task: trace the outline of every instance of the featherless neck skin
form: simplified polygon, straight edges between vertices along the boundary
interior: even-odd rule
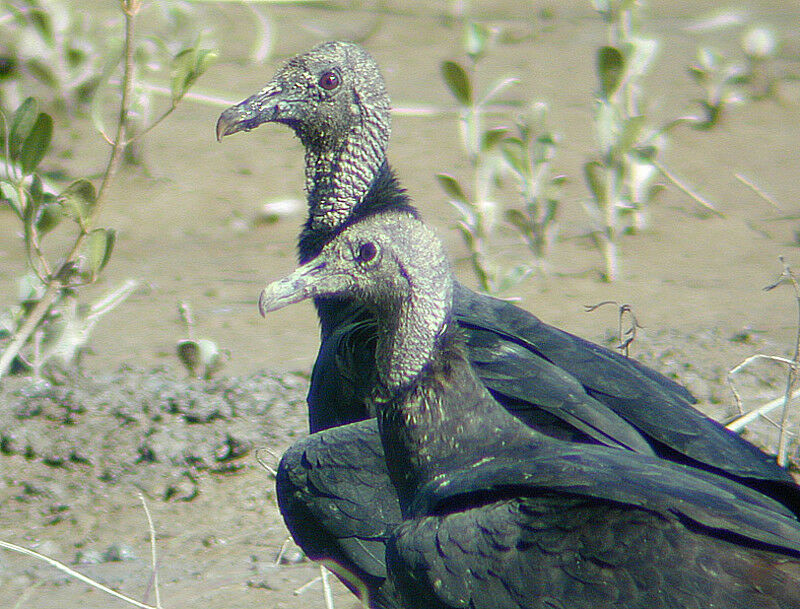
[[[341,138],[318,141],[300,134],[306,149],[305,164],[305,177],[312,230],[330,230],[338,228],[348,220],[356,206],[363,201],[385,160],[385,152],[388,141],[390,128],[386,113],[372,107],[356,106],[354,110],[352,127]]]
[[[395,302],[386,307],[394,310],[382,311],[378,317],[380,322],[376,353],[376,363],[379,381],[388,393],[400,390],[415,381],[431,361],[438,348],[438,344],[447,327],[449,302],[445,304],[437,294],[425,293],[416,290],[401,302]],[[446,290],[448,300],[452,298],[452,286]]]
[[[452,283],[444,296],[433,289],[412,281],[416,288],[403,299],[381,308],[378,315],[381,324],[376,352],[379,383],[372,400],[378,419],[391,478],[398,491],[402,511],[410,506],[418,490],[431,480],[457,467],[471,464],[477,455],[484,456],[514,445],[531,443],[533,436],[531,430],[499,406],[475,375],[466,353],[463,338],[454,322],[450,321]]]
[[[468,360],[460,331],[453,325],[448,324],[436,342],[420,372],[411,382],[393,387],[382,383],[372,398],[378,421],[390,476],[398,493],[401,509],[405,515],[420,488],[430,481],[455,469],[469,465],[481,459],[520,445],[531,446],[535,440],[535,433],[498,405],[475,375]]]

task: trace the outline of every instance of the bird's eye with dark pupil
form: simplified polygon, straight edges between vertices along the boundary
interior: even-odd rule
[[[368,262],[374,259],[375,255],[376,257],[377,249],[373,242],[366,242],[360,246],[358,253],[358,260],[362,262]]]
[[[334,71],[325,72],[320,78],[319,84],[322,88],[329,91],[337,88],[340,84],[340,78],[338,74]]]

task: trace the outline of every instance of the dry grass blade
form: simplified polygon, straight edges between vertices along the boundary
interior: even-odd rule
[[[27,588],[20,596],[17,601],[11,609],[21,609],[24,607],[25,603],[34,591],[42,585],[42,582],[36,582]]]
[[[0,540],[0,547],[12,551],[35,558],[63,572],[77,580],[141,609],[164,609],[161,605],[157,570],[157,559],[155,541],[155,531],[152,518],[143,495],[139,493],[139,497],[146,515],[150,536],[153,583],[156,605],[152,606],[129,597],[90,578],[74,570],[61,562],[30,549],[8,542]],[[20,606],[22,599],[16,605]]]
[[[307,582],[298,588],[294,590],[293,594],[296,596],[301,594],[310,587],[318,582],[322,580],[321,576],[317,576]]]
[[[145,513],[147,520],[150,537],[151,555],[152,577],[153,587],[155,596],[156,606],[158,609],[162,609],[160,598],[159,582],[158,578],[155,531],[152,518],[148,507],[142,493],[137,493]]]
[[[784,208],[778,203],[776,199],[767,193],[750,179],[739,173],[733,175],[741,182],[752,190],[759,196],[779,211],[783,212]]]
[[[329,578],[329,573],[327,569],[322,565],[320,565],[320,569],[323,589],[323,593],[325,604],[327,609],[335,609],[332,591]]]
[[[787,429],[788,422],[789,406],[792,400],[800,395],[800,390],[795,391],[794,387],[796,383],[798,367],[800,363],[800,285],[795,275],[781,255],[779,259],[783,267],[782,273],[776,282],[764,288],[767,292],[786,282],[792,286],[796,299],[798,318],[796,324],[796,335],[793,355],[791,359],[778,356],[770,356],[759,354],[750,357],[732,369],[728,375],[728,382],[732,390],[740,412],[743,412],[740,396],[733,383],[732,376],[754,362],[763,359],[776,362],[786,366],[787,370],[785,388],[782,396],[749,412],[729,423],[726,427],[733,431],[740,432],[750,423],[760,417],[765,417],[771,411],[781,406],[782,410],[781,419],[778,425],[780,430],[778,443],[777,460],[779,465],[786,466],[786,456],[788,441],[790,434]]]
[[[785,396],[779,397],[751,410],[739,417],[733,420],[724,427],[737,433],[741,433],[748,425],[758,418],[768,414],[783,404],[785,400]],[[790,398],[790,402],[800,397],[800,389],[793,392]]]
[[[267,463],[263,456],[263,453],[267,453],[275,461],[279,461],[279,457],[274,452],[267,448],[260,448],[255,451],[255,457],[260,466],[265,469],[273,478],[277,478],[277,472],[275,468]]]
[[[663,176],[679,189],[702,206],[720,217],[725,217],[710,201],[695,191],[689,186],[664,166],[664,164],[654,159],[651,163],[660,171]]]
[[[29,556],[46,563],[53,567],[82,582],[103,592],[141,609],[163,609],[160,607],[156,607],[140,602],[104,585],[72,569],[59,561],[24,547],[8,542],[0,540],[0,547],[12,551]]]

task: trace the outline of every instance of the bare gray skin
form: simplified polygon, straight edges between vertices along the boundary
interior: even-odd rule
[[[432,230],[402,211],[364,219],[357,224],[358,230],[346,230],[326,246],[318,257],[299,268],[289,276],[271,284],[261,292],[258,309],[263,314],[312,297],[346,293],[375,306],[386,323],[380,325],[376,356],[379,381],[387,389],[394,390],[408,384],[420,374],[447,322],[452,298],[453,280],[450,268],[440,242]]]
[[[364,198],[380,166],[384,162],[390,133],[390,106],[383,79],[372,57],[360,46],[352,43],[335,41],[321,44],[308,51],[289,60],[260,92],[223,112],[217,123],[217,138],[254,128],[265,122],[278,122],[292,127],[304,145],[306,152],[306,187],[313,228],[334,228],[346,221],[355,206]]]

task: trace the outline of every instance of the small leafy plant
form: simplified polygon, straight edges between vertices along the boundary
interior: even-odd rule
[[[38,167],[49,150],[53,132],[53,118],[40,110],[34,98],[24,100],[11,116],[0,115],[0,148],[3,154],[3,171],[0,175],[0,204],[9,208],[20,225],[24,250],[33,276],[23,281],[19,305],[6,312],[0,334],[3,350],[0,354],[0,378],[10,370],[32,370],[38,377],[48,360],[60,354],[62,360],[72,360],[84,344],[98,318],[124,300],[134,290],[131,281],[91,306],[78,305],[77,294],[81,288],[95,283],[110,260],[117,234],[112,228],[97,227],[97,219],[107,197],[107,189],[117,170],[125,147],[133,141],[128,131],[135,69],[135,19],[141,8],[141,0],[121,0],[125,24],[123,70],[120,87],[118,119],[114,135],[103,134],[112,146],[109,159],[98,189],[89,179],[77,179],[60,191],[45,181]],[[162,116],[140,133],[145,133],[171,113],[190,87],[209,65],[215,54],[208,51],[188,49],[178,54],[173,63],[171,83],[172,103]],[[45,249],[45,238],[59,227],[64,227],[64,220],[73,232],[64,251],[54,252]]]
[[[725,108],[731,105],[743,103],[744,99],[743,85],[747,82],[747,70],[744,65],[735,63],[717,51],[709,47],[702,47],[698,49],[696,61],[689,68],[689,72],[695,82],[704,89],[704,98],[699,100],[705,116],[696,124],[698,128],[709,129],[717,125]]]
[[[696,83],[703,89],[704,97],[698,100],[705,114],[696,124],[696,128],[709,129],[718,124],[726,108],[730,106],[743,104],[749,99],[762,99],[770,96],[774,93],[776,78],[770,73],[769,60],[774,58],[779,42],[773,31],[765,27],[751,27],[742,35],[741,48],[745,58],[739,62],[710,47],[704,46],[699,48],[695,62],[689,67],[689,73]]]
[[[508,131],[507,127],[484,127],[486,112],[489,105],[497,102],[501,94],[518,80],[514,78],[501,78],[479,97],[474,93],[473,78],[477,65],[493,44],[495,33],[484,25],[470,22],[465,29],[465,47],[469,62],[468,68],[456,61],[444,61],[441,70],[444,81],[459,106],[459,123],[462,145],[468,159],[472,176],[472,186],[470,195],[457,179],[448,174],[440,173],[436,177],[458,213],[457,227],[469,252],[470,262],[482,290],[491,294],[503,292],[517,283],[530,272],[523,264],[506,271],[493,261],[489,251],[489,244],[498,222],[497,205],[493,198],[495,186],[503,167],[503,160],[498,147]]]
[[[540,101],[531,105],[527,112],[516,121],[516,132],[505,137],[501,144],[502,155],[511,169],[518,186],[522,204],[521,208],[510,208],[505,210],[504,217],[517,230],[533,256],[535,268],[542,274],[548,271],[548,254],[557,234],[557,217],[562,188],[567,179],[565,175],[553,175],[552,164],[558,144],[558,138],[547,126],[548,105]]]
[[[644,81],[658,50],[657,40],[643,36],[639,30],[642,2],[635,0],[593,0],[593,5],[608,26],[609,43],[599,48],[597,54],[598,87],[595,104],[593,122],[599,153],[584,164],[584,175],[591,197],[583,204],[592,224],[591,235],[604,260],[605,267],[603,279],[613,282],[619,275],[618,241],[621,234],[644,230],[649,225],[649,208],[663,187],[656,179],[663,177],[711,211],[719,213],[709,202],[689,189],[661,163],[660,157],[666,145],[668,132],[680,124],[697,124],[698,118],[684,115],[657,127],[651,126],[645,113],[646,103]]]
[[[13,58],[14,72],[22,78],[9,79],[3,101],[4,105],[16,105],[20,102],[19,91],[24,82],[36,81],[52,91],[54,101],[70,112],[88,101],[100,78],[105,49],[98,48],[85,12],[71,10],[68,4],[57,0],[17,0],[2,3],[7,12],[0,26],[4,35],[6,50]]]
[[[211,379],[215,373],[219,371],[229,359],[230,353],[226,350],[220,350],[216,343],[209,339],[194,339],[194,317],[188,302],[181,302],[178,307],[180,317],[185,329],[187,338],[178,341],[176,349],[178,358],[186,369],[190,376],[207,380]]]

